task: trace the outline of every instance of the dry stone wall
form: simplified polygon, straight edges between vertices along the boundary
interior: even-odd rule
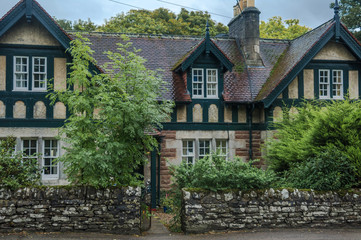
[[[45,188],[25,188],[15,191],[7,189],[0,189],[0,232],[41,231],[51,232],[68,231],[106,232],[124,234],[140,234],[140,200],[141,192],[140,188],[134,188],[130,187],[121,189],[117,188],[103,190],[87,187],[47,187]]]
[[[263,191],[252,191],[244,192],[240,191],[220,192],[216,193],[212,192],[183,190],[182,221],[182,227],[185,233],[202,233],[210,231],[230,231],[265,227],[276,228],[301,227],[329,227],[336,226],[341,227],[346,226],[353,227],[351,226],[361,227],[361,191],[357,190],[335,192],[319,193],[312,191],[286,190],[274,190],[272,189]]]

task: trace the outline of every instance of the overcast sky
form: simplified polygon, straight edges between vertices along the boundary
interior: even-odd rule
[[[208,0],[204,1],[198,0],[37,0],[47,10],[50,15],[61,19],[63,18],[71,20],[83,19],[85,20],[89,18],[94,22],[98,24],[104,23],[104,19],[106,19],[116,15],[117,13],[126,12],[134,8],[121,4],[112,1],[115,1],[151,10],[161,7],[167,8],[176,13],[179,13],[181,7],[165,3],[164,1],[169,2],[226,16],[229,18],[213,15],[212,16],[213,19],[227,25],[233,15],[233,7],[237,0]],[[256,6],[261,12],[261,20],[266,20],[274,16],[281,16],[284,20],[294,18],[299,19],[301,25],[305,25],[312,28],[316,27],[332,18],[334,14],[332,9],[329,8],[330,3],[335,0],[256,0]],[[3,15],[19,1],[17,0],[0,0],[1,4],[0,15]]]

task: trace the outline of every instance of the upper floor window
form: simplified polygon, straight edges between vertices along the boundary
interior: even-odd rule
[[[36,91],[46,91],[47,87],[47,57],[35,57],[31,58],[22,56],[14,56],[14,91],[30,91],[28,90]],[[32,74],[29,73],[31,69]]]
[[[14,90],[28,90],[29,70],[29,58],[27,57],[14,57],[14,80],[15,82],[14,87],[15,85]]]
[[[192,70],[192,94],[194,98],[218,98],[218,69],[204,69],[206,70],[199,68],[195,68],[193,69]],[[206,79],[206,81],[203,80]]]
[[[193,91],[193,97],[203,97],[203,87],[204,89],[203,80],[203,69],[193,69],[193,75],[192,77],[193,81],[192,85]]]
[[[319,70],[319,98],[322,99],[342,99],[343,97],[343,71],[341,70]]]
[[[218,90],[217,92],[218,86],[218,70],[216,69],[207,69],[207,97],[212,98],[210,97],[217,98],[217,96]]]
[[[46,58],[44,57],[34,57],[33,60],[33,90],[46,90],[46,79],[47,75],[46,70]]]

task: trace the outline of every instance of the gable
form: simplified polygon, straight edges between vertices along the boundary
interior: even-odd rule
[[[314,58],[313,60],[329,60],[348,61],[355,61],[357,60],[353,54],[346,48],[344,44],[331,41],[326,44],[326,45]]]
[[[26,20],[25,15],[0,38],[0,44],[9,44],[30,45],[53,46],[60,46],[60,44],[35,17],[29,24]]]

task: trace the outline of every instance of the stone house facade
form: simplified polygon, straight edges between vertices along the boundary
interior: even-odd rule
[[[260,12],[255,6],[255,0],[243,0],[234,7],[234,17],[229,24],[229,35],[211,38],[207,27],[204,37],[128,35],[135,48],[143,50],[138,53],[148,61],[144,64],[151,69],[164,69],[163,77],[166,84],[163,98],[175,101],[175,107],[169,122],[165,122],[160,133],[160,155],[152,157],[152,163],[157,165],[160,175],[157,181],[163,189],[169,188],[170,180],[168,163],[192,162],[213,151],[218,151],[230,160],[237,155],[245,160],[261,158],[263,153],[262,147],[266,139],[272,135],[271,123],[283,117],[282,106],[292,106],[309,99],[318,99],[322,100],[343,99],[348,93],[351,99],[359,99],[361,93],[360,83],[361,75],[361,45],[340,21],[336,6],[334,18],[294,40],[279,40],[261,39],[259,31],[259,18]],[[58,128],[62,126],[68,114],[63,103],[58,102],[54,105],[46,98],[48,79],[54,79],[54,87],[58,90],[67,88],[66,78],[70,70],[67,65],[72,59],[66,50],[75,36],[64,31],[35,0],[22,0],[0,19],[0,139],[10,135],[17,137],[16,149],[28,153],[43,153],[39,163],[43,168],[43,182],[47,184],[67,184],[61,163],[53,163],[54,159],[64,153],[62,149],[63,143],[57,140]],[[114,51],[121,40],[121,34],[95,33],[87,33],[83,35],[91,40],[95,58],[100,65],[106,61],[103,52],[109,50]]]

